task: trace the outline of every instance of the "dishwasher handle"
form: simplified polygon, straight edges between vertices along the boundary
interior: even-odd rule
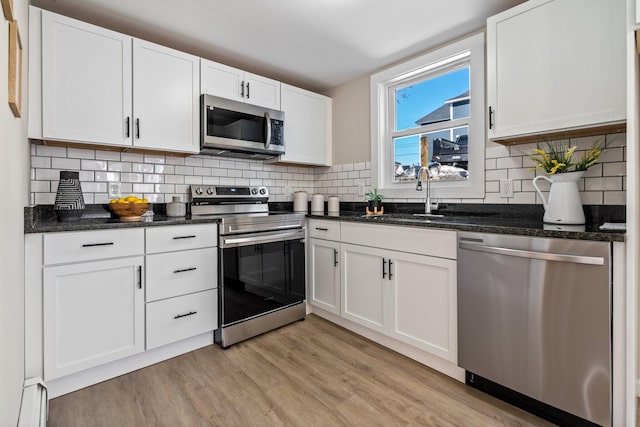
[[[473,251],[482,252],[500,255],[510,256],[548,261],[566,262],[571,263],[594,265],[604,265],[605,261],[603,257],[598,257],[575,255],[571,255],[524,250],[484,245],[476,243],[466,242],[461,241],[459,244],[459,248]]]

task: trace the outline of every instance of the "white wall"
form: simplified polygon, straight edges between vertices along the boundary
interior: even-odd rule
[[[0,198],[2,205],[0,214],[0,426],[16,425],[19,412],[24,375],[24,261],[23,210],[28,200],[29,166],[29,146],[26,135],[26,118],[16,119],[8,106],[8,23],[0,14],[0,142],[1,146],[0,165]],[[14,0],[14,16],[17,20],[23,46],[23,111],[26,110],[27,49],[28,37],[27,0]]]
[[[366,75],[331,90],[326,95],[333,98],[333,148],[333,165],[369,161],[371,156],[370,139],[370,76]]]

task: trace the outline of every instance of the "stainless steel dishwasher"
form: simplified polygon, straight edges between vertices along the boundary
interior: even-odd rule
[[[458,236],[458,365],[466,370],[467,383],[562,425],[585,425],[584,420],[603,426],[611,426],[612,389],[611,382],[612,351],[611,330],[611,245],[607,242],[600,242],[460,232]]]

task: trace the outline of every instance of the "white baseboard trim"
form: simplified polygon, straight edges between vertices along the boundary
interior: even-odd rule
[[[105,381],[177,356],[213,344],[213,332],[202,334],[157,348],[139,353],[135,355],[93,368],[59,378],[47,381],[47,385],[50,399]]]
[[[339,316],[313,306],[312,312],[316,315],[390,349],[461,382],[465,382],[465,371],[454,363],[399,341],[360,325],[345,319]]]

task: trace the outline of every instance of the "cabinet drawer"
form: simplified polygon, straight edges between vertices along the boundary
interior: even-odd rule
[[[340,239],[340,221],[326,220],[309,219],[308,224],[308,234],[310,238],[319,238],[321,239],[339,241]]]
[[[146,281],[147,287],[146,298],[147,302],[215,288],[217,287],[217,248],[201,249],[160,254],[146,255]]]
[[[144,254],[144,229],[140,228],[129,229],[69,232],[50,234],[44,234],[44,264],[46,265],[121,257]]]
[[[200,292],[146,304],[146,348],[149,349],[217,329],[217,289]]]
[[[147,253],[157,253],[181,250],[194,249],[217,246],[217,241],[218,225],[214,223],[209,224],[184,225],[148,228],[146,232],[146,243]]]

